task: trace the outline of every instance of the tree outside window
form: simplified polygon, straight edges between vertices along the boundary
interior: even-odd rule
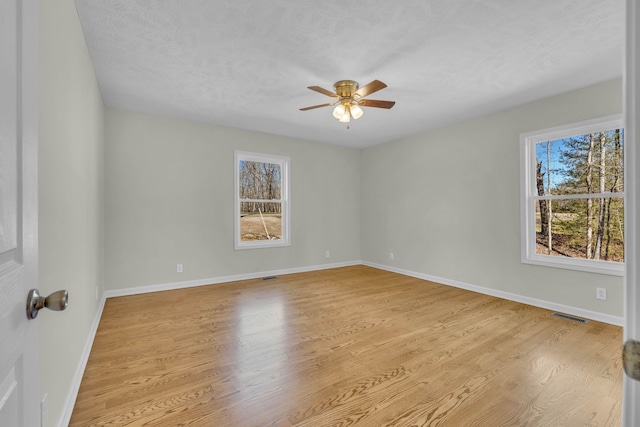
[[[624,258],[624,133],[618,116],[601,119],[521,135],[521,145],[523,200],[523,239],[522,262],[613,274],[622,274]]]

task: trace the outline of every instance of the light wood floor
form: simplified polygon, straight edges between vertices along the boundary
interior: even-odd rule
[[[621,358],[622,328],[592,321],[582,324],[550,316],[549,311],[361,266],[290,275],[267,281],[256,280],[108,299],[71,420],[71,426],[294,426],[620,426],[622,375]]]

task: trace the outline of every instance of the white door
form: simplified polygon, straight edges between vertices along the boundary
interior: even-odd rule
[[[37,287],[37,119],[38,92],[37,45],[38,33],[37,0],[0,0],[0,7],[0,427],[40,426],[39,383],[37,344],[37,321],[27,319],[26,300],[29,289]]]
[[[625,225],[626,229],[625,250],[626,267],[625,284],[625,340],[631,340],[640,341],[640,272],[638,267],[640,259],[640,123],[640,59],[640,8],[635,0],[627,0],[626,22],[625,83],[625,132],[626,150],[625,191],[626,195],[625,206]],[[625,376],[624,381],[623,404],[623,426],[640,426],[640,382]]]

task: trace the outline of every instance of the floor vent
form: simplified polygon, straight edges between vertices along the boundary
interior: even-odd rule
[[[561,313],[555,312],[551,315],[557,317],[585,324],[589,322],[587,321],[589,320],[576,317]]]
[[[269,276],[265,277],[262,277],[261,280],[265,281],[269,280],[273,280],[279,278],[276,276]]]

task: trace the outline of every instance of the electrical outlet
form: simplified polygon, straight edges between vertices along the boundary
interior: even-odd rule
[[[389,258],[390,260],[394,260],[394,253],[392,252],[389,253]]]
[[[325,253],[325,257],[328,258],[330,258],[330,252],[328,249]]]
[[[48,412],[48,395],[49,394],[45,393],[41,401],[41,426],[46,426],[47,424]]]
[[[606,289],[604,288],[597,288],[596,291],[596,295],[597,299],[604,300],[608,299],[607,298],[606,293]]]
[[[177,266],[176,270],[178,273],[182,273],[183,271],[183,264],[177,264]]]

